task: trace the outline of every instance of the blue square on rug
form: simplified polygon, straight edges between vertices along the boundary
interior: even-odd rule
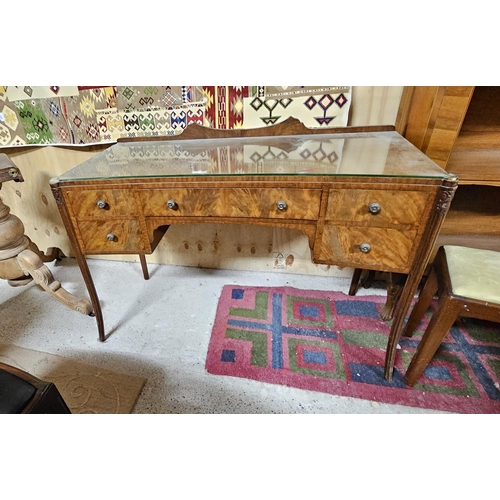
[[[317,306],[300,306],[300,312],[301,316],[309,317],[314,318],[318,318],[319,316],[319,310]]]
[[[240,289],[233,289],[232,292],[232,296],[231,294],[232,299],[236,299],[238,300],[243,298],[244,296],[244,290]]]
[[[236,352],[233,350],[223,350],[221,354],[221,361],[226,362],[230,362],[234,363],[236,359]]]
[[[306,350],[304,350],[303,353],[303,358],[306,363],[308,363],[326,365],[327,361],[326,359],[326,355],[322,352]]]
[[[336,301],[335,306],[337,314],[347,316],[367,317],[374,318],[379,318],[380,316],[378,311],[374,302],[352,301]]]
[[[424,372],[425,377],[433,379],[446,380],[452,380],[452,377],[449,371],[446,367],[436,366],[427,366]]]

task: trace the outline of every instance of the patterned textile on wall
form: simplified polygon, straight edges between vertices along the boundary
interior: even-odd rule
[[[180,134],[191,122],[218,129],[257,128],[273,125],[293,116],[310,128],[346,126],[351,102],[351,87],[259,86],[100,86],[89,87],[75,86],[58,87],[0,86],[0,147],[31,145],[84,145],[113,142],[119,138],[167,136]]]
[[[347,125],[347,121],[350,104],[350,87],[271,87],[259,86],[252,88],[251,97],[244,99],[244,128],[254,128],[276,124],[292,116],[301,120],[304,125],[309,128],[343,126]]]

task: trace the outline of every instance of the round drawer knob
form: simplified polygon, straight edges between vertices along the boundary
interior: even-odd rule
[[[116,238],[117,237],[113,234],[111,233],[107,235],[107,240],[110,241],[114,241]]]
[[[359,248],[361,252],[366,253],[367,253],[371,250],[371,246],[367,243],[362,243]]]
[[[380,212],[381,208],[380,204],[376,202],[374,202],[369,204],[368,209],[371,214],[377,214]]]
[[[176,202],[173,200],[168,200],[166,204],[168,208],[173,210],[177,210],[178,206]]]
[[[11,177],[15,179],[16,178],[19,176],[19,170],[16,168],[9,168],[8,173]]]
[[[277,202],[276,205],[279,211],[285,211],[287,207],[287,205],[285,201],[281,200]]]
[[[103,209],[107,207],[107,205],[106,201],[102,200],[98,200],[100,201],[97,201],[97,204],[98,208]]]

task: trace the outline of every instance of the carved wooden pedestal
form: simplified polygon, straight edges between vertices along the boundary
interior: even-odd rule
[[[24,226],[21,220],[14,215],[10,214],[10,209],[0,198],[0,279],[6,279],[11,286],[20,286],[25,285],[33,280],[57,300],[74,310],[86,315],[94,314],[90,301],[85,298],[77,298],[65,290],[59,281],[55,280],[51,272],[43,263],[55,260],[59,255],[59,251],[55,248],[47,255],[40,251],[36,245],[24,233]],[[14,165],[5,155],[0,155],[0,189],[3,182],[13,180],[19,182],[23,181],[20,171]]]

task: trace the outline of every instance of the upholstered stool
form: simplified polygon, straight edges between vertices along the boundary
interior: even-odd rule
[[[42,414],[67,414],[71,413],[56,387],[53,383],[43,381],[21,370],[6,364],[0,362],[0,414],[19,414],[23,413]]]
[[[500,252],[456,246],[445,246],[438,249],[431,271],[408,321],[403,335],[411,337],[428,308],[436,292],[439,298],[437,310],[433,315],[413,357],[405,376],[405,382],[412,387],[417,382],[434,355],[442,341],[458,317],[469,317],[496,322],[500,322]]]

